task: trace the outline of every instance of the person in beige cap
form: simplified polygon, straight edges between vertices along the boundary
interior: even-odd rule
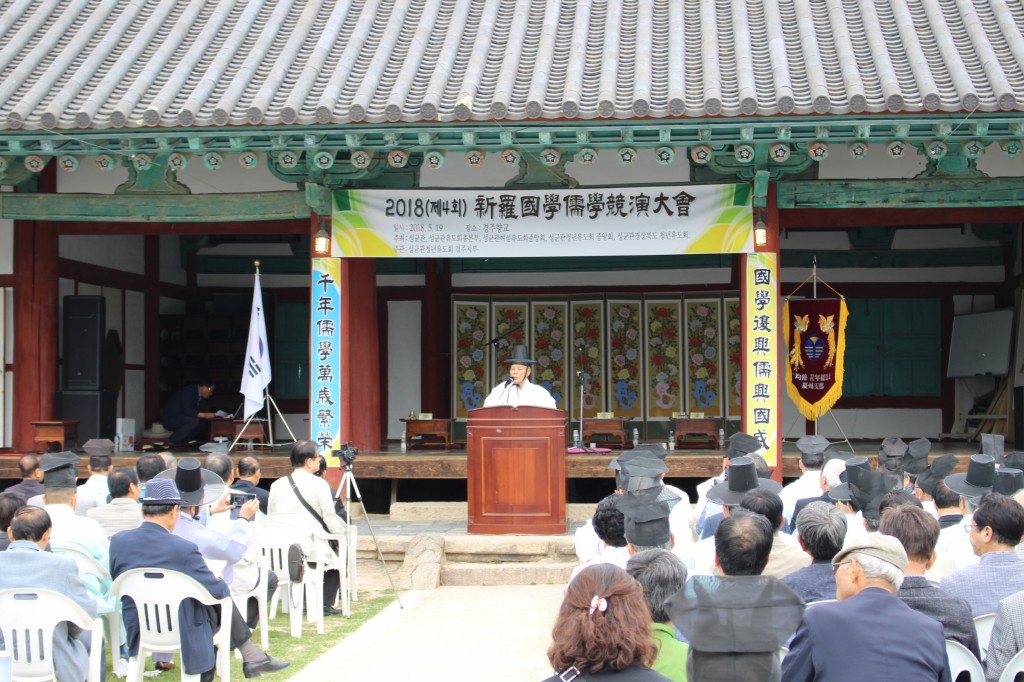
[[[837,602],[822,604],[806,611],[782,664],[782,679],[791,682],[821,680],[857,682],[874,679],[888,679],[906,682],[947,682],[951,679],[942,625],[937,621],[912,609],[896,596],[908,565],[907,555],[901,543],[895,538],[877,533],[870,533],[855,539],[836,555],[832,562],[837,584]],[[896,646],[887,634],[898,633],[900,643]]]

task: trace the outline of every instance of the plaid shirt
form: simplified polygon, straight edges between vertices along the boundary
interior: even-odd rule
[[[973,617],[995,613],[1000,600],[1012,594],[1024,590],[1024,563],[1014,550],[984,553],[977,565],[965,567],[946,576],[939,585],[942,590],[952,595],[966,600],[971,607]]]
[[[985,662],[986,681],[991,682],[997,682],[1006,665],[1018,651],[1024,649],[1024,592],[1019,592],[999,601],[996,618]]]

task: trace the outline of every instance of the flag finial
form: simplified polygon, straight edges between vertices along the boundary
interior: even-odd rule
[[[258,269],[259,268],[261,263],[260,262],[259,260],[255,260],[254,262],[254,266]]]

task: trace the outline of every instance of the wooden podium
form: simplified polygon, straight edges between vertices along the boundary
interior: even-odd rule
[[[468,412],[467,438],[468,532],[472,534],[563,534],[567,533],[566,510],[566,416],[563,410],[535,407],[520,407],[499,406],[472,410]]]

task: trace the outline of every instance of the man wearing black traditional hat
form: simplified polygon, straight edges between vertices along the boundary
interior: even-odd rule
[[[1012,498],[996,493],[990,493],[982,497],[973,515],[970,530],[970,541],[976,555],[980,557],[979,563],[956,571],[945,577],[940,584],[941,589],[955,596],[963,598],[970,604],[974,617],[995,612],[1000,599],[1024,589],[1024,563],[1014,550],[1024,534],[1024,508]]]
[[[933,580],[940,580],[953,572],[979,563],[979,557],[974,551],[970,538],[973,508],[982,495],[991,491],[995,476],[996,462],[994,456],[983,454],[976,454],[969,458],[967,472],[946,475],[941,481],[951,493],[957,497],[956,510],[961,516],[961,520],[957,523],[941,529],[936,549],[939,558],[927,576]],[[948,497],[944,501],[943,517],[952,514]],[[945,497],[940,491],[940,497]]]
[[[515,407],[524,406],[535,406],[556,409],[556,401],[545,388],[530,381],[533,366],[537,362],[529,357],[529,353],[525,345],[518,345],[514,347],[512,356],[504,360],[504,364],[509,365],[509,377],[494,388],[485,400],[483,406],[488,407],[503,405],[507,405]]]
[[[698,484],[696,489],[698,498],[693,514],[696,519],[695,530],[698,536],[702,538],[706,520],[722,512],[720,505],[708,499],[708,492],[715,486],[725,481],[730,463],[733,459],[757,453],[762,447],[760,441],[753,436],[742,432],[737,432],[731,436],[725,455],[722,461],[723,474],[708,479]]]
[[[83,448],[89,456],[87,467],[87,472],[89,476],[84,483],[78,486],[79,495],[84,494],[93,499],[94,507],[106,504],[110,495],[108,480],[112,467],[112,456],[115,444],[108,439],[91,439],[84,444]]]
[[[832,505],[836,502],[829,497],[829,492],[833,487],[842,485],[847,461],[853,454],[830,446],[825,453],[825,462],[819,478],[819,485],[821,493],[818,497],[799,499],[794,508],[793,517],[788,520],[790,533],[796,535],[798,530],[797,524],[801,511],[813,502],[819,501]]]
[[[822,467],[825,461],[825,453],[831,444],[823,435],[804,435],[797,440],[796,446],[801,452],[799,463],[801,475],[798,479],[786,485],[779,494],[783,502],[783,513],[788,526],[794,526],[796,504],[799,500],[818,498],[822,493],[820,483]]]

